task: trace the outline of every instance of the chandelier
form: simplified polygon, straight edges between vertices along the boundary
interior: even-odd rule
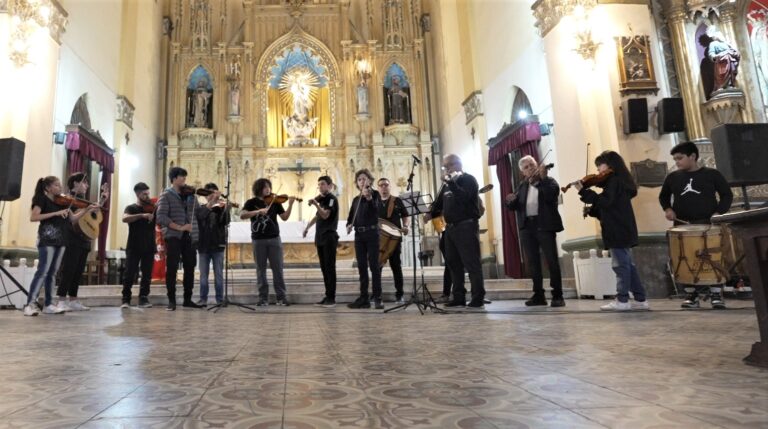
[[[58,42],[66,24],[66,13],[56,0],[9,0],[8,7],[8,12],[10,16],[10,50],[9,57],[19,67],[29,63],[29,55],[34,39],[40,32],[49,34]]]

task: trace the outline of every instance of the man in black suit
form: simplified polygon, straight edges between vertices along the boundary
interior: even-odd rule
[[[533,296],[525,302],[526,306],[547,306],[547,301],[544,292],[540,250],[544,255],[550,272],[550,284],[552,291],[551,307],[565,307],[562,289],[562,281],[556,241],[556,233],[564,229],[560,215],[557,208],[560,189],[558,183],[547,175],[548,170],[546,166],[539,166],[533,157],[525,156],[519,160],[519,167],[525,178],[514,193],[508,194],[506,198],[507,208],[516,212],[522,246],[530,265],[533,284]]]

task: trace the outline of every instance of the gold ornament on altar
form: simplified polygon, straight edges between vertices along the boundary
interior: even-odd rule
[[[310,118],[309,113],[317,97],[319,81],[317,77],[311,70],[301,67],[297,67],[282,76],[279,86],[281,99],[285,105],[292,105],[293,110],[291,115],[282,117],[284,127],[289,137],[288,146],[318,145],[316,139],[311,139],[310,136],[315,128],[318,118]]]

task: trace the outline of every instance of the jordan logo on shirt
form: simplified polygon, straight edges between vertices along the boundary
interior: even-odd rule
[[[679,195],[684,195],[689,192],[692,192],[698,194],[702,193],[698,191],[694,189],[693,190],[692,184],[693,178],[689,178],[689,183],[684,187],[683,192]]]

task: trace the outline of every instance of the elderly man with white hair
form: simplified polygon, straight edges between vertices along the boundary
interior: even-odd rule
[[[565,307],[562,289],[562,280],[556,241],[556,233],[563,230],[563,223],[557,208],[560,189],[558,183],[548,175],[548,166],[539,166],[533,156],[525,156],[519,160],[519,167],[525,178],[514,193],[506,195],[507,208],[516,212],[522,246],[527,257],[533,283],[533,296],[525,302],[526,306],[546,306],[547,302],[544,289],[540,250],[543,253],[550,271],[550,284],[552,291],[551,307]]]

